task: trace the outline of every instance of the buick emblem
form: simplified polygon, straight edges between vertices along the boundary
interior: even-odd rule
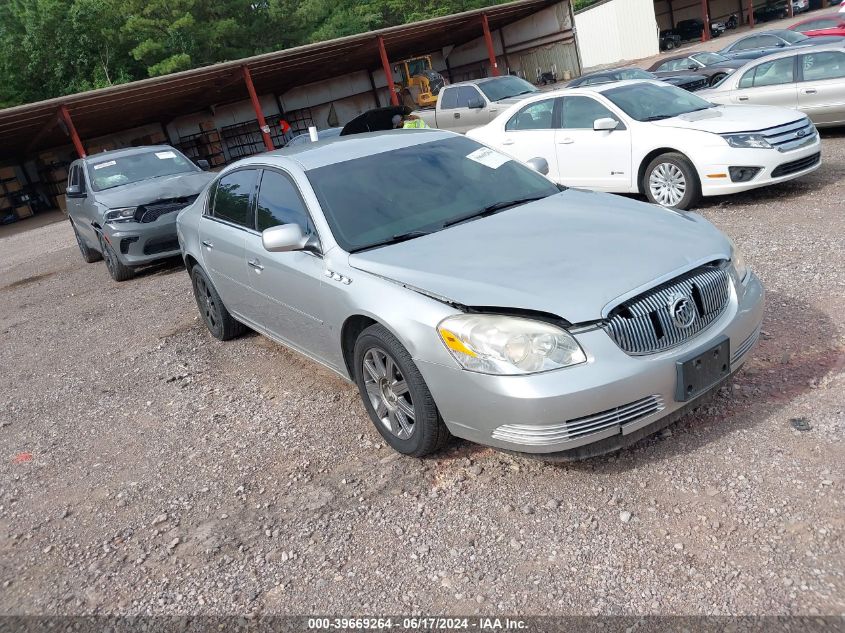
[[[670,302],[669,307],[669,311],[674,324],[681,329],[685,329],[691,326],[695,320],[696,316],[696,310],[694,305],[687,297],[681,296],[675,296]]]

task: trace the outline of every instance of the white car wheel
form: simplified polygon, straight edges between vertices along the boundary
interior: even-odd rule
[[[649,176],[649,189],[654,199],[660,204],[665,206],[674,207],[681,202],[686,192],[687,185],[685,176],[678,166],[672,163],[664,162],[657,165],[651,172]]]

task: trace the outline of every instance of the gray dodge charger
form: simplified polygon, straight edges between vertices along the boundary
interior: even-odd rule
[[[543,160],[531,160],[534,170],[465,137],[437,130],[404,130],[343,137],[252,157],[229,166],[177,219],[179,240],[201,315],[214,338],[230,339],[249,327],[355,381],[374,426],[395,450],[418,457],[436,450],[451,434],[486,445],[557,459],[583,458],[615,450],[670,423],[740,368],[759,336],[765,291],[729,238],[700,216],[607,194],[560,188],[543,176]]]
[[[135,268],[165,258],[179,255],[175,224],[177,212],[191,203],[215,175],[204,171],[171,146],[147,146],[102,153],[74,161],[70,166],[66,194],[68,213],[80,251],[85,261],[90,263],[103,258],[113,280],[123,281],[133,276]]]

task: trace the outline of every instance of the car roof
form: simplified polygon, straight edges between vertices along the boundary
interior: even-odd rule
[[[87,163],[140,154],[147,153],[154,151],[174,151],[175,148],[169,145],[152,145],[148,146],[139,146],[114,150],[109,150],[99,153],[87,156],[81,160]]]
[[[798,55],[811,54],[819,52],[836,51],[845,51],[842,43],[833,43],[831,44],[825,44],[808,47],[792,47],[763,56],[748,60],[746,64],[740,67],[741,69],[753,64],[754,65],[762,61],[771,60]]]
[[[373,132],[333,137],[313,143],[308,143],[261,154],[241,160],[234,164],[241,166],[252,164],[277,164],[282,165],[288,161],[294,161],[305,171],[402,148],[460,136],[451,132],[428,128],[430,129],[405,129]]]
[[[478,85],[499,80],[513,76],[511,75],[504,75],[497,77],[489,77],[473,79],[448,84],[448,87],[471,85]]]

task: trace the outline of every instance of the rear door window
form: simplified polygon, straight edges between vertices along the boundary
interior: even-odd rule
[[[555,99],[546,99],[526,106],[510,119],[506,125],[506,130],[533,130],[552,129],[557,126],[554,122],[553,114],[554,110]]]
[[[804,81],[816,81],[841,78],[845,77],[845,52],[831,51],[824,51],[802,55],[801,62]]]
[[[749,50],[761,47],[761,45],[757,43],[759,42],[760,38],[756,36],[752,37],[749,37],[734,44],[730,50],[736,51]]]
[[[445,88],[441,101],[440,105],[441,109],[455,109],[457,106],[457,97],[459,88],[455,87],[456,88]]]
[[[256,181],[257,171],[253,169],[243,169],[225,175],[218,181],[214,202],[214,217],[248,228],[254,228],[254,222],[251,203]]]

